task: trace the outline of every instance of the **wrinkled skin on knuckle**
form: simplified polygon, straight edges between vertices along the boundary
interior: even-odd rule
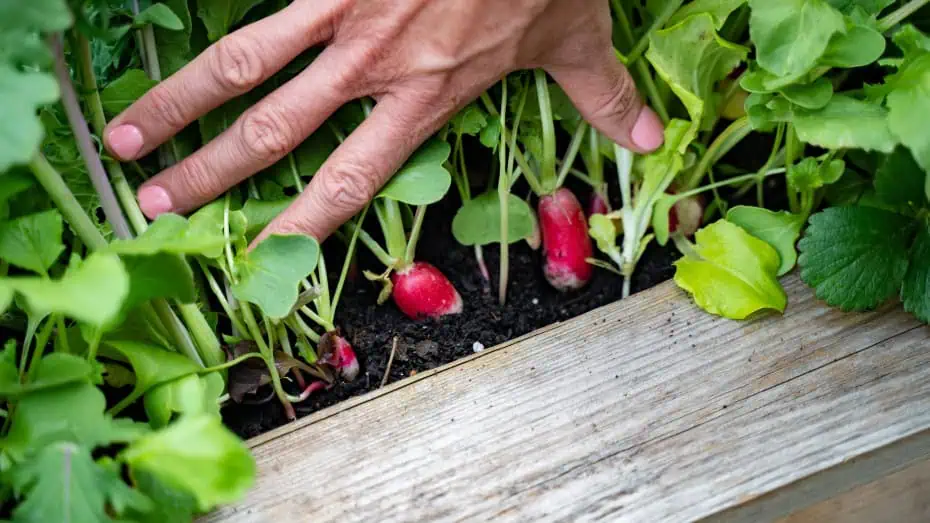
[[[243,34],[233,34],[224,37],[217,42],[214,47],[213,72],[217,83],[228,91],[240,93],[248,91],[260,84],[265,75],[265,66],[263,62],[261,46],[257,42]]]
[[[639,101],[638,94],[630,76],[628,75],[616,75],[616,78],[612,79],[611,84],[611,89],[597,97],[592,104],[595,118],[605,120],[612,119],[623,120],[628,118],[638,105]]]
[[[171,129],[180,129],[186,126],[187,122],[180,103],[175,94],[161,84],[151,89],[147,95],[148,99],[146,119],[151,118],[152,121],[161,122],[167,127]]]
[[[188,158],[175,166],[170,181],[173,193],[182,196],[187,203],[184,207],[191,207],[210,200],[222,193],[223,189],[219,182],[219,177],[210,172],[202,158],[196,155]]]
[[[335,165],[329,175],[321,178],[321,192],[322,198],[331,209],[333,215],[351,215],[368,203],[377,193],[379,189],[375,167],[366,161],[354,159],[344,159],[339,164]]]
[[[240,126],[241,132],[241,142],[247,155],[265,163],[273,162],[285,155],[298,145],[297,129],[288,116],[273,104],[263,104],[263,106],[254,108],[246,112],[242,117]]]

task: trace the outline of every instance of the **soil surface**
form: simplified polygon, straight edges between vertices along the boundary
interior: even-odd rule
[[[512,244],[510,250],[510,283],[507,303],[502,308],[497,299],[499,249],[496,245],[484,248],[484,258],[492,278],[489,288],[479,272],[473,248],[459,245],[451,234],[451,222],[461,203],[454,188],[445,199],[429,208],[417,251],[418,259],[433,264],[445,273],[464,299],[464,313],[440,320],[412,321],[402,314],[390,300],[379,307],[376,302],[380,287],[361,276],[346,285],[337,315],[342,332],[355,349],[362,369],[353,383],[336,383],[331,389],[319,392],[294,407],[300,417],[380,387],[395,336],[398,343],[388,382],[393,382],[473,354],[477,344],[489,348],[558,321],[564,321],[620,299],[622,295],[622,279],[614,273],[596,268],[592,281],[580,291],[562,295],[547,284],[541,270],[541,252],[532,250],[525,242]],[[250,438],[285,424],[287,419],[279,402],[272,400],[259,404],[231,404],[223,410],[224,422],[241,437]],[[653,242],[642,257],[632,281],[633,293],[640,292],[672,278],[675,270],[672,263],[681,256],[672,244],[662,248]],[[361,268],[380,274],[384,269],[360,246],[359,261]],[[570,179],[566,185],[574,190],[580,201],[586,202],[591,189]],[[766,187],[767,195],[784,195],[783,185],[770,182]],[[769,196],[771,209],[783,207],[783,198]],[[618,188],[610,187],[614,208],[619,208]],[[331,267],[331,282],[338,281],[338,267]],[[745,204],[754,204],[754,190],[745,197]],[[259,391],[258,396],[271,399],[270,391]],[[756,159],[738,154],[751,165]],[[481,187],[484,181],[472,179],[474,185]],[[760,144],[747,144],[758,152]],[[335,252],[330,260],[342,260]],[[515,193],[526,197],[525,188]]]

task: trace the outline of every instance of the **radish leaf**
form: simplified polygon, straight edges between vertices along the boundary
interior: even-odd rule
[[[249,10],[263,1],[261,0],[197,0],[197,14],[202,20],[208,31],[208,37],[211,42],[215,42],[228,33],[230,28],[242,20]]]
[[[150,24],[172,31],[183,31],[185,28],[185,24],[171,8],[162,3],[154,3],[134,17],[134,25],[139,26]]]
[[[100,94],[101,102],[108,117],[112,117],[122,112],[154,86],[157,83],[149,79],[145,72],[139,69],[129,69],[103,89]]]
[[[433,139],[417,150],[381,190],[378,197],[391,199],[411,205],[426,205],[434,203],[442,199],[451,185],[451,174],[445,169],[444,164],[450,155],[451,149],[448,143]]]
[[[289,314],[298,297],[298,284],[316,268],[319,257],[319,245],[312,237],[301,235],[272,235],[258,244],[252,251],[242,255],[236,260],[236,270],[240,280],[232,285],[232,291],[237,299],[255,304],[268,316],[274,319],[284,318]]]
[[[18,267],[43,275],[47,274],[47,270],[54,264],[64,250],[64,246],[61,239],[63,230],[62,218],[58,211],[53,209],[25,216],[9,221],[0,223],[0,258]]]
[[[482,194],[472,199],[460,208],[452,222],[452,232],[458,242],[465,246],[486,245],[501,242],[501,218],[499,192],[494,190]],[[527,202],[513,194],[508,194],[508,243],[515,243],[531,236],[534,231],[534,223],[532,215],[532,211]]]

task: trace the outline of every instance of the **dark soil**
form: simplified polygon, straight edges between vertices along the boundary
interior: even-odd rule
[[[533,251],[524,241],[510,246],[510,284],[507,304],[502,308],[497,300],[499,250],[497,246],[485,247],[484,256],[491,277],[490,288],[483,280],[477,266],[473,248],[460,246],[451,235],[451,223],[460,202],[453,188],[445,200],[430,207],[418,247],[418,259],[432,263],[445,273],[461,294],[465,304],[464,313],[438,321],[411,321],[389,301],[380,306],[375,304],[381,286],[360,276],[353,282],[347,283],[337,316],[343,333],[355,349],[361,365],[361,372],[353,383],[337,383],[329,390],[317,393],[294,407],[300,417],[380,387],[395,336],[398,344],[389,379],[390,383],[472,354],[476,343],[489,348],[555,322],[566,320],[620,299],[622,294],[622,279],[615,274],[597,268],[590,284],[578,292],[562,294],[550,287],[542,275],[540,251]],[[243,438],[250,438],[284,424],[287,420],[280,404],[274,400],[259,404],[233,404],[225,408],[223,413],[226,424]],[[632,283],[633,293],[650,288],[674,276],[673,262],[681,256],[672,244],[661,248],[653,242],[638,265]],[[361,248],[360,264],[378,274],[384,270]],[[569,184],[583,203],[591,190],[570,180]],[[769,185],[766,194],[784,194],[784,188]],[[782,207],[782,198],[770,198],[774,207]],[[739,154],[752,165],[754,158]],[[270,390],[258,395],[270,399]],[[756,151],[765,149],[753,144]],[[754,199],[754,190],[747,196]],[[481,180],[471,180],[480,186]],[[331,259],[341,259],[335,253]]]

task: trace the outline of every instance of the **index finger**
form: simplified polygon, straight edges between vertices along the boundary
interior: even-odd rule
[[[332,0],[304,1],[295,2],[278,12],[223,37],[179,71],[154,87],[111,122],[104,133],[104,142],[111,154],[124,161],[135,160],[151,152],[200,117],[231,99],[256,88],[308,48],[329,39],[336,1]]]

